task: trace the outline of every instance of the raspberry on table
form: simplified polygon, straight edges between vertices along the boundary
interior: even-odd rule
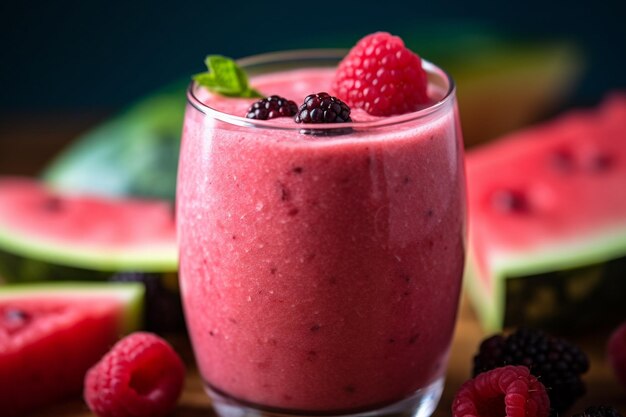
[[[337,69],[333,83],[333,91],[351,107],[360,108],[372,115],[379,116],[388,116],[416,111],[429,102],[429,98],[427,94],[427,76],[422,66],[421,58],[405,46],[401,38],[385,32],[378,32],[369,35],[360,40],[340,63]]]
[[[296,123],[310,123],[314,124],[323,123],[343,123],[352,121],[350,116],[351,108],[339,99],[330,95],[324,91],[319,93],[308,95],[298,109],[295,119]]]
[[[528,367],[533,375],[539,378],[548,391],[553,415],[560,414],[566,410],[580,397],[586,392],[586,388],[580,376],[589,370],[589,362],[587,356],[580,348],[564,340],[533,329],[521,328],[508,336],[496,335],[484,340],[481,344],[478,352],[474,358],[473,376],[504,365],[522,365]]]
[[[584,412],[575,414],[574,413],[573,417],[622,417],[619,411],[615,408],[611,406],[603,405],[598,405],[594,406],[590,406],[585,409]]]
[[[167,415],[174,407],[182,391],[185,374],[185,368],[180,358],[168,343],[154,334],[145,332],[136,332],[122,339],[95,365],[85,374],[84,399],[91,410],[99,417],[159,417]]]
[[[246,117],[250,119],[266,120],[281,117],[292,117],[297,113],[298,108],[295,102],[277,95],[273,95],[254,102],[247,111]]]
[[[612,332],[607,345],[607,353],[608,359],[618,380],[626,387],[626,321]]]
[[[531,374],[528,368],[523,366],[503,366],[480,374],[474,378],[467,381],[458,389],[452,404],[452,417],[548,417],[550,410],[549,399],[545,388],[537,378]]]

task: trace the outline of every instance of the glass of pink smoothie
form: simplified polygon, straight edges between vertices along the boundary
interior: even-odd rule
[[[435,408],[441,394],[457,311],[465,253],[465,185],[462,142],[453,81],[441,69],[424,61],[432,103],[418,112],[389,117],[374,117],[353,108],[352,123],[306,126],[284,117],[267,121],[245,119],[246,110],[255,99],[221,97],[193,84],[188,92],[178,179],[177,202],[181,286],[187,322],[199,370],[218,413],[223,416],[264,415],[429,415]],[[329,90],[335,67],[346,51],[321,50],[268,54],[238,61],[248,73],[251,85],[264,95],[278,94],[300,104],[306,95]]]

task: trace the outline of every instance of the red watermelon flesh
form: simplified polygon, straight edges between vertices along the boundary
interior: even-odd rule
[[[606,100],[598,109],[571,112],[553,121],[508,136],[492,144],[467,153],[468,194],[470,219],[469,230],[470,257],[466,271],[469,290],[485,326],[493,331],[501,328],[506,321],[506,293],[508,284],[520,285],[519,282],[504,282],[509,279],[594,265],[626,255],[626,96],[616,95]],[[544,311],[554,298],[547,290],[544,294]],[[566,291],[580,295],[580,290],[569,283]]]
[[[85,372],[102,357],[121,335],[137,328],[143,290],[140,284],[132,283],[116,284],[58,283],[60,284],[20,285],[0,287],[0,409],[4,417],[17,416],[64,398],[81,392]]]
[[[5,177],[0,179],[0,249],[16,255],[57,264],[107,271],[134,270],[149,272],[177,271],[177,256],[175,226],[172,207],[165,201],[134,199],[112,199],[56,193],[35,180],[25,178]]]

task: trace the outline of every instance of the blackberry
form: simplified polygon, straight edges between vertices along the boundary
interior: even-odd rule
[[[266,120],[281,117],[292,117],[297,114],[298,108],[295,102],[276,95],[273,95],[262,99],[252,104],[248,110],[246,117],[250,119]]]
[[[598,406],[590,406],[585,409],[584,412],[575,414],[574,413],[573,417],[622,417],[619,411],[615,408],[611,406],[600,405]]]
[[[350,114],[351,110],[343,101],[324,92],[319,92],[321,93],[308,95],[305,99],[303,104],[299,108],[295,118],[296,123],[316,124],[323,123],[340,123],[351,122]]]
[[[481,343],[478,354],[474,358],[473,376],[504,365],[522,365],[528,367],[533,375],[537,377],[547,389],[553,415],[562,413],[572,405],[574,401],[586,392],[585,385],[579,376],[589,370],[589,362],[587,357],[581,349],[563,339],[555,337],[538,330],[521,328],[508,336],[496,335],[488,338]]]
[[[136,272],[119,272],[108,279],[113,282],[139,282],[143,284],[145,289],[144,327],[148,330],[158,333],[179,332],[186,330],[180,295],[175,282],[170,285],[166,285],[167,276],[163,274]]]

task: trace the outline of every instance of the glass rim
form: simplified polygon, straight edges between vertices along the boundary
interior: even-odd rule
[[[426,117],[439,111],[455,98],[456,86],[453,78],[444,70],[431,62],[422,58],[422,65],[427,73],[437,75],[443,78],[447,84],[447,89],[441,98],[428,106],[413,112],[385,117],[375,120],[356,122],[316,124],[295,124],[291,126],[280,125],[271,120],[258,120],[230,114],[216,109],[202,102],[195,93],[197,83],[192,80],[187,89],[187,103],[205,115],[236,126],[300,132],[305,129],[325,130],[329,131],[350,128],[357,130],[370,129],[406,123]],[[276,63],[282,61],[294,61],[298,59],[335,59],[340,60],[348,53],[349,49],[332,48],[328,49],[303,49],[272,52],[253,55],[236,60],[237,64],[244,70],[251,66]]]

